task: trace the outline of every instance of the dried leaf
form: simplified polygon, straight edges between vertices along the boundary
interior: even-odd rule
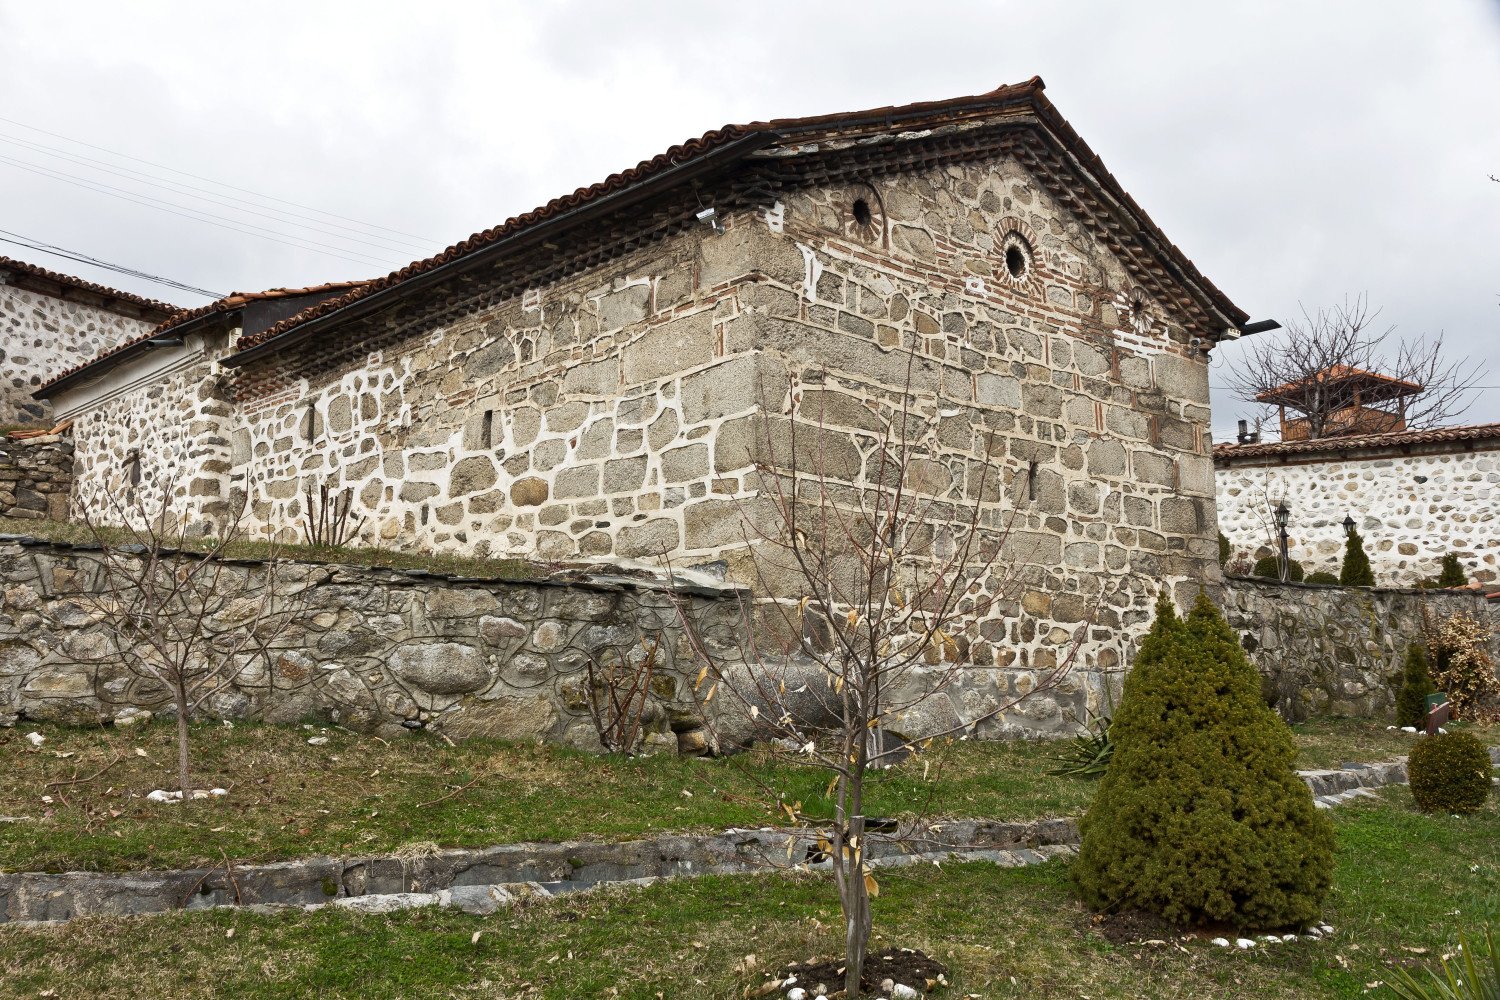
[[[864,882],[868,895],[872,898],[877,898],[879,895],[879,884],[872,874],[868,870],[864,872]]]

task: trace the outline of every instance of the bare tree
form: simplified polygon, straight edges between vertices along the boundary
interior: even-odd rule
[[[269,687],[308,685],[316,678],[278,668],[272,649],[290,627],[306,618],[309,579],[289,580],[274,548],[253,567],[234,565],[229,557],[237,544],[247,540],[243,509],[212,534],[204,536],[201,526],[171,513],[172,483],[162,488],[159,502],[148,509],[143,490],[131,489],[122,494],[99,491],[96,502],[78,505],[85,527],[98,548],[96,585],[83,597],[98,620],[114,633],[108,655],[131,673],[167,688],[175,711],[178,748],[178,780],[184,802],[193,798],[190,769],[189,724],[195,713],[215,696],[231,692],[238,678],[263,670]]]
[[[1309,314],[1304,308],[1301,320],[1289,322],[1281,336],[1258,336],[1248,341],[1245,353],[1230,368],[1230,387],[1240,399],[1263,406],[1263,417],[1280,411],[1283,439],[1312,439],[1396,429],[1424,429],[1450,422],[1467,410],[1485,370],[1466,356],[1450,357],[1445,354],[1443,335],[1393,341],[1394,327],[1375,328],[1379,310],[1370,310],[1364,295]],[[1287,409],[1300,415],[1288,419]]]
[[[973,455],[945,451],[939,443],[943,395],[920,397],[912,391],[916,355],[908,355],[905,388],[888,393],[878,418],[880,429],[864,438],[862,470],[850,470],[846,450],[834,446],[850,436],[826,429],[819,405],[807,409],[794,389],[789,420],[780,401],[763,401],[763,440],[757,460],[758,495],[741,501],[742,530],[756,597],[743,601],[736,644],[705,632],[680,603],[682,628],[701,666],[693,683],[715,742],[767,741],[785,749],[787,758],[828,773],[834,816],[827,848],[845,921],[845,990],[857,997],[872,924],[870,898],[879,891],[867,860],[866,774],[1009,711],[1023,700],[1056,689],[1069,674],[1091,615],[1063,642],[1038,652],[1029,681],[981,716],[964,719],[937,710],[932,702],[975,664],[995,665],[995,651],[1009,642],[1005,624],[1016,625],[1025,546],[1011,529],[1028,493],[1024,466],[1007,486],[993,460],[992,434],[981,431]]]

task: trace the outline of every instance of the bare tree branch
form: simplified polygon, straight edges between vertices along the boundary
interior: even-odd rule
[[[1402,428],[1416,430],[1448,424],[1463,414],[1473,402],[1474,392],[1486,373],[1484,367],[1466,356],[1449,357],[1445,352],[1443,335],[1395,340],[1393,327],[1377,328],[1378,310],[1371,310],[1364,295],[1329,308],[1303,312],[1301,320],[1289,322],[1280,336],[1258,336],[1247,342],[1247,350],[1230,369],[1230,388],[1241,400],[1260,405],[1262,418],[1289,412],[1282,436],[1313,439]],[[1362,372],[1377,378],[1351,377]]]
[[[740,500],[742,538],[755,588],[739,605],[738,641],[730,647],[704,630],[677,594],[682,631],[699,669],[691,685],[718,748],[762,740],[784,748],[787,759],[827,772],[834,814],[828,850],[846,924],[846,989],[855,996],[871,928],[870,894],[878,888],[866,860],[865,778],[869,771],[974,730],[977,726],[1063,684],[1072,670],[1092,615],[1054,648],[1040,651],[1020,687],[978,717],[921,719],[921,709],[977,666],[995,666],[995,640],[982,626],[1000,627],[1017,614],[1028,556],[1012,528],[1029,500],[1019,473],[1007,493],[992,434],[981,427],[964,447],[945,446],[938,435],[944,419],[970,419],[948,409],[943,391],[915,391],[919,354],[908,352],[904,387],[871,389],[871,432],[831,431],[821,404],[806,404],[808,385],[793,384],[789,407],[765,398],[753,494]],[[861,459],[848,467],[850,441]],[[795,807],[777,799],[795,819]]]

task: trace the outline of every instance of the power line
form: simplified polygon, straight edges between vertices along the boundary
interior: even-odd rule
[[[9,243],[113,272],[160,284],[180,290],[217,299],[225,297],[222,293],[211,291],[128,267],[107,262],[89,255],[44,243],[14,232],[0,229],[0,242]]]
[[[160,169],[267,200],[306,210],[361,226],[415,239],[427,244],[440,242],[431,238],[365,222],[322,210],[314,207],[264,194],[165,165],[37,127],[0,115],[0,121],[28,130]]]
[[[98,182],[73,177],[56,171],[0,156],[0,160],[21,169],[113,197],[186,218],[260,238],[286,246],[331,256],[364,266],[389,267],[393,262],[389,259],[382,260],[355,250],[333,246],[293,234],[272,230],[205,212],[135,192],[131,192]],[[298,243],[290,243],[276,237],[302,241]]]
[[[359,243],[385,251],[424,252],[428,249],[421,244],[379,235],[335,223],[323,223],[310,216],[278,209],[180,182],[155,178],[144,172],[116,166],[92,157],[79,157],[55,148],[0,133],[0,142],[17,145],[29,151],[57,157],[85,168],[103,172],[132,181],[201,200],[226,208],[337,238]],[[367,236],[383,242],[377,243],[361,238]],[[303,219],[307,222],[291,222],[290,219]],[[256,211],[261,208],[270,208],[269,212]],[[321,228],[325,224],[334,228]],[[251,206],[243,209],[238,205]]]

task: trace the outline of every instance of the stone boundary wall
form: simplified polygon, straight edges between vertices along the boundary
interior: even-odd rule
[[[747,741],[754,724],[736,699],[721,697],[707,710],[691,687],[701,665],[684,633],[675,600],[681,600],[721,665],[732,672],[742,649],[742,591],[728,585],[668,583],[641,572],[562,573],[548,579],[512,582],[451,577],[427,572],[284,561],[278,564],[277,591],[306,590],[306,609],[294,626],[283,630],[269,656],[247,657],[231,682],[197,709],[203,717],[289,723],[314,718],[385,736],[425,728],[451,735],[551,741],[591,750],[601,749],[591,709],[591,664],[639,663],[652,645],[659,653],[643,715],[644,749],[694,753]],[[100,573],[97,548],[0,534],[0,726],[27,720],[90,725],[172,711],[168,689],[159,681],[133,673],[119,662],[114,632],[97,611]],[[1099,701],[1103,674],[1079,669],[1057,688],[989,717],[1037,684],[1036,671],[978,666],[962,671],[933,696],[887,722],[885,732],[917,739],[971,723],[980,738],[1071,733]],[[795,659],[788,680],[787,708],[814,726],[824,719],[820,666]],[[244,600],[258,600],[268,570],[265,561],[228,560],[225,572]],[[889,695],[902,703],[935,678],[918,669]]]
[[[1494,625],[1500,624],[1500,609],[1493,609],[1483,595],[1475,592],[1321,586],[1280,582],[1248,577],[1227,577],[1222,608],[1229,623],[1241,636],[1245,648],[1261,673],[1266,696],[1286,718],[1296,721],[1316,715],[1383,717],[1392,713],[1402,664],[1408,644],[1421,638],[1423,606],[1442,616],[1462,611]],[[1492,632],[1491,653],[1500,663],[1500,639]]]
[[[643,717],[649,749],[703,749],[703,723],[678,662],[687,652],[674,597],[663,582],[644,576],[563,574],[537,581],[462,580],[425,572],[281,561],[275,577],[278,592],[305,591],[303,609],[266,656],[246,656],[230,682],[197,709],[205,717],[291,723],[310,717],[387,736],[425,727],[457,737],[488,735],[512,739],[540,739],[598,749],[588,692],[589,662],[640,661],[644,640],[659,638],[662,651]],[[119,662],[114,631],[98,611],[101,573],[97,548],[0,535],[0,725],[21,719],[87,725],[172,709],[168,688],[154,678],[134,674]],[[739,620],[737,590],[679,583],[675,591],[706,634]],[[258,601],[269,569],[265,561],[227,560],[225,589],[237,602]]]
[[[1245,457],[1218,456],[1215,479],[1219,527],[1230,541],[1236,557],[1255,559],[1275,552],[1269,511],[1284,497],[1291,508],[1291,553],[1308,571],[1339,572],[1345,544],[1344,518],[1353,516],[1379,584],[1410,587],[1437,575],[1443,555],[1457,552],[1469,578],[1487,584],[1500,579],[1500,448],[1494,440],[1428,444],[1416,455],[1411,447],[1366,448],[1352,455],[1335,454]]]
[[[0,439],[0,517],[61,520],[67,517],[74,474],[74,446],[71,438],[61,435],[46,435],[22,440]]]

